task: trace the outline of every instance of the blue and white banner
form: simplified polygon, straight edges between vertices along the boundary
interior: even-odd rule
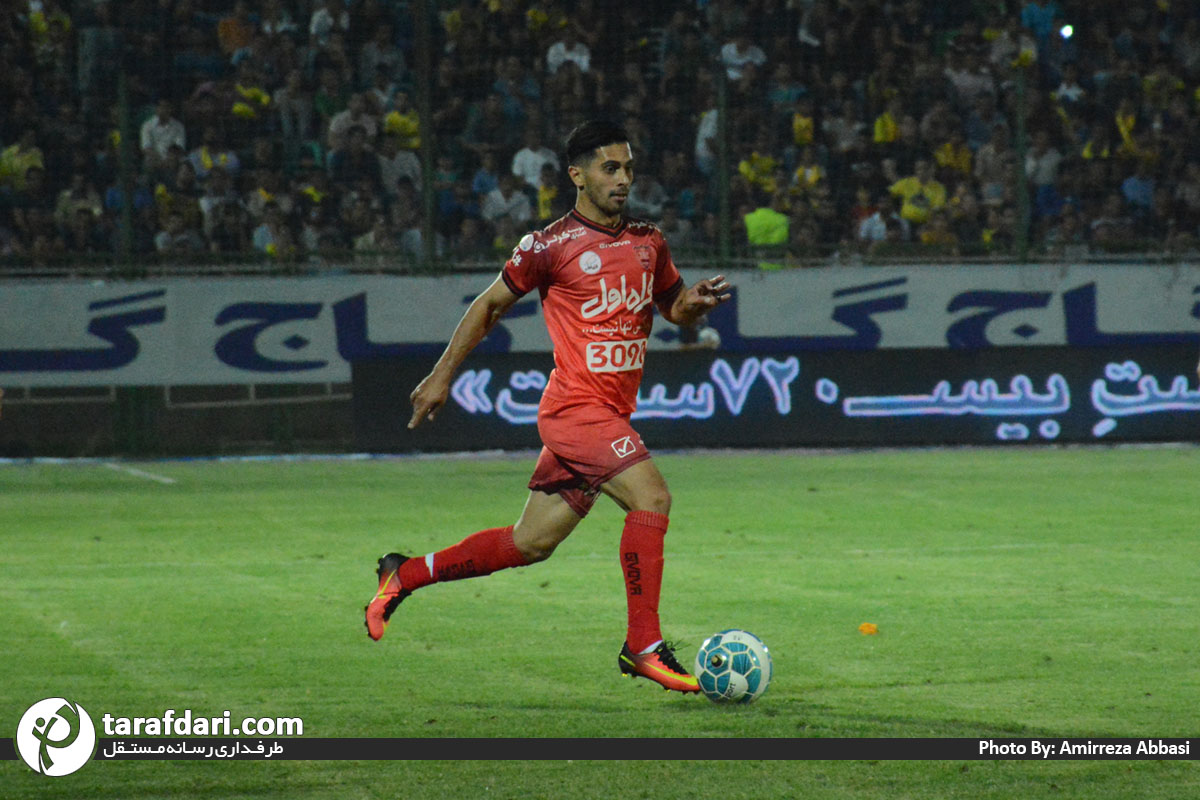
[[[0,282],[0,386],[17,387],[244,384],[347,382],[353,360],[439,353],[469,302],[492,281],[490,274],[439,277],[337,276],[305,278],[169,278],[131,282]],[[734,272],[734,299],[713,313],[708,323],[719,332],[724,352],[772,353],[926,348],[968,350],[1027,345],[1112,346],[1200,342],[1200,265],[1100,265],[1070,266],[939,266],[827,267],[775,272]],[[535,295],[520,300],[480,347],[481,352],[546,352],[551,348]],[[649,346],[659,350],[677,347],[677,329],[659,320]],[[707,275],[684,270],[689,283]]]

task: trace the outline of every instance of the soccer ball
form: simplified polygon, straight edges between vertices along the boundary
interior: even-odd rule
[[[695,673],[703,693],[714,702],[750,703],[766,692],[773,673],[772,661],[768,648],[757,636],[744,630],[730,629],[712,635],[703,642],[696,656]]]

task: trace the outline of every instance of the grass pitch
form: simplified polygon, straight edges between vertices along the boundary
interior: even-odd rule
[[[307,737],[794,737],[797,756],[806,737],[1198,737],[1197,621],[1197,449],[1182,447],[662,455],[657,460],[675,495],[661,608],[665,630],[687,662],[704,636],[727,626],[751,629],[773,649],[776,677],[764,698],[748,707],[726,708],[618,678],[615,660],[624,632],[624,597],[615,548],[623,515],[605,499],[548,562],[420,591],[402,605],[382,643],[366,639],[360,610],[374,589],[373,562],[389,548],[420,554],[517,518],[533,458],[0,465],[0,643],[0,735],[11,736],[24,709],[41,697],[66,696],[99,715],[159,717],[167,708],[207,715],[302,717]],[[456,797],[523,798],[844,797],[849,798],[1182,797],[1200,794],[1195,762],[628,761],[538,760],[541,750],[514,753],[510,761],[458,761],[480,755],[447,744],[445,762],[92,762],[65,779],[38,777],[18,761],[0,762],[0,798],[333,798]],[[878,625],[877,636],[858,632],[863,621]]]

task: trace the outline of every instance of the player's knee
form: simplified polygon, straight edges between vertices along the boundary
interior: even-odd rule
[[[518,548],[528,564],[532,564],[546,560],[552,555],[557,546],[557,542],[539,541],[528,541],[518,544]]]
[[[672,500],[670,492],[665,484],[661,486],[649,489],[642,493],[636,502],[636,506],[633,510],[649,511],[665,515],[669,515]]]

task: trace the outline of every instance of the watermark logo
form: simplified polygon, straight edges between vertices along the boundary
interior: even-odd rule
[[[53,777],[64,776],[75,772],[91,759],[95,751],[97,739],[94,724],[84,708],[63,698],[55,697],[35,702],[23,715],[18,724],[15,742],[18,753],[28,766],[36,772]]]

